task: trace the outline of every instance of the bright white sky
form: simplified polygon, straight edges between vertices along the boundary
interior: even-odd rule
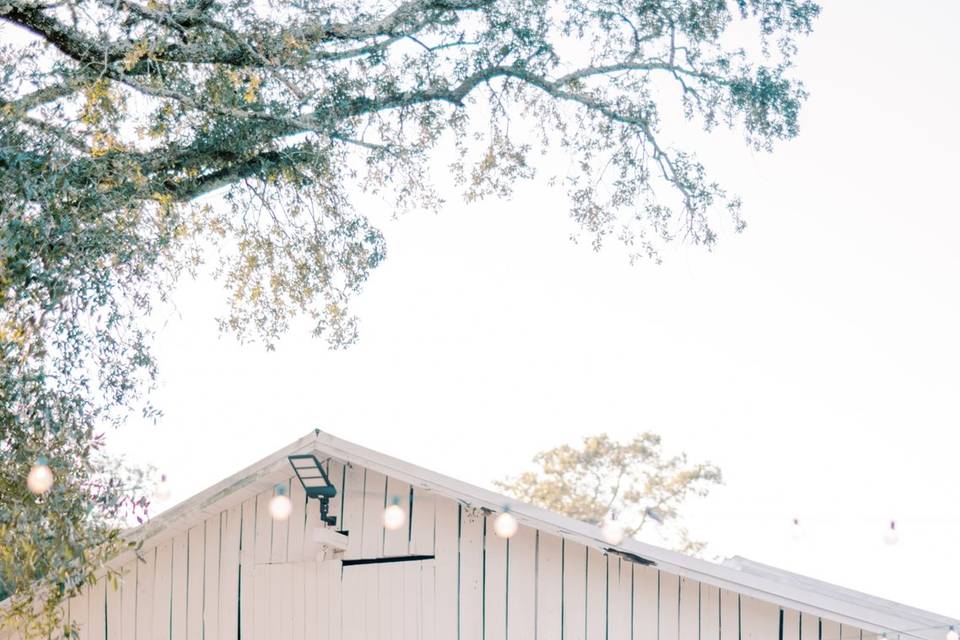
[[[662,434],[669,449],[720,464],[727,484],[689,510],[689,525],[717,557],[736,554],[946,614],[960,615],[960,395],[960,302],[958,296],[960,218],[955,191],[960,133],[957,122],[960,5],[951,2],[828,1],[815,35],[805,42],[799,62],[811,98],[803,114],[801,137],[769,155],[747,151],[736,135],[715,135],[700,154],[717,178],[744,197],[747,233],[725,237],[714,254],[682,246],[661,265],[628,266],[615,252],[598,255],[567,241],[572,228],[562,196],[538,183],[523,186],[512,200],[464,206],[455,200],[441,215],[411,214],[385,226],[390,254],[355,307],[363,319],[361,342],[347,352],[332,352],[302,329],[291,334],[274,354],[219,336],[213,318],[223,293],[208,281],[188,282],[175,294],[178,310],[166,313],[157,346],[162,373],[156,400],[167,414],[157,427],[135,424],[115,435],[114,446],[170,475],[177,502],[316,427],[478,485],[523,469],[535,451],[602,431],[624,438],[647,428]],[[900,544],[886,547],[881,538],[888,520],[897,519]],[[807,535],[795,542],[788,531],[797,516]]]

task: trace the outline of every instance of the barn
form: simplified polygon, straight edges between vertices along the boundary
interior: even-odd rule
[[[144,542],[139,556],[118,556],[112,567],[121,576],[115,588],[102,579],[65,605],[83,640],[875,640],[881,638],[944,640],[958,621],[740,559],[714,564],[635,541],[610,545],[596,528],[501,496],[316,431],[162,514],[134,532]],[[494,534],[494,521],[507,506],[519,526],[509,539]],[[289,517],[275,518],[270,506],[279,485],[289,491]],[[393,506],[394,526],[384,527],[385,508]],[[312,474],[315,459],[323,473]]]

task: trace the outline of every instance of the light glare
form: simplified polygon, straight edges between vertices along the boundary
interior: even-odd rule
[[[54,480],[52,471],[43,458],[39,458],[32,467],[27,477],[27,485],[29,490],[36,495],[41,495],[46,492],[52,487]]]
[[[273,519],[282,521],[288,519],[292,511],[292,501],[285,495],[285,491],[282,487],[278,487],[276,494],[271,500],[269,504],[269,511]]]
[[[601,528],[601,534],[604,541],[609,544],[614,545],[618,545],[622,543],[625,537],[625,530],[622,524],[616,519],[611,517],[605,520]]]
[[[385,528],[392,531],[400,529],[404,524],[406,520],[406,516],[403,510],[399,504],[391,504],[385,508],[383,516],[383,523]]]
[[[497,516],[494,522],[494,531],[498,537],[510,539],[517,531],[519,526],[516,518],[506,511],[504,511]]]

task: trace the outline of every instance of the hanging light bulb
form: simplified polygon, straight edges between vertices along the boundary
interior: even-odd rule
[[[498,537],[509,539],[516,534],[519,525],[515,517],[510,513],[508,508],[504,506],[504,510],[498,515],[494,521],[494,531]]]
[[[292,503],[290,499],[286,494],[286,488],[282,485],[276,485],[274,497],[269,501],[269,511],[273,520],[286,520],[290,515],[292,511]]]
[[[612,513],[604,520],[601,529],[601,534],[604,541],[612,545],[618,545],[622,543],[625,537],[625,530],[622,524],[616,518],[616,514]]]
[[[960,633],[958,633],[952,624],[946,634],[946,640],[960,640]]]
[[[392,531],[400,529],[406,523],[406,515],[400,505],[400,497],[394,496],[391,500],[391,504],[386,507],[383,514],[383,523],[385,528]]]
[[[157,484],[154,491],[154,499],[159,502],[164,502],[170,499],[171,495],[171,489],[166,475],[162,473],[160,480]]]
[[[896,544],[899,540],[899,535],[896,529],[896,525],[895,521],[891,520],[889,524],[889,528],[885,531],[884,538],[884,542],[888,545],[892,545]]]
[[[44,457],[40,455],[30,470],[27,477],[27,487],[34,495],[42,495],[52,487],[54,480],[53,474]]]

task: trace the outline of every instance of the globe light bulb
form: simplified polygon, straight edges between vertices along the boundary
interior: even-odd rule
[[[270,514],[273,519],[282,521],[287,519],[290,515],[292,511],[292,502],[286,495],[285,487],[278,485],[275,490],[275,495],[270,501],[268,506]]]
[[[955,628],[951,625],[948,630],[946,636],[946,640],[960,640],[960,633],[957,632]]]
[[[899,540],[899,535],[896,529],[896,525],[895,521],[891,520],[889,524],[889,528],[885,531],[884,538],[884,542],[888,545],[895,545]]]
[[[606,518],[601,528],[601,534],[604,541],[612,545],[618,545],[622,543],[625,537],[625,530],[623,526],[614,516]]]
[[[406,521],[406,515],[400,505],[399,498],[394,498],[391,504],[386,507],[383,514],[383,524],[386,529],[393,531],[398,530],[403,527]]]
[[[164,502],[170,499],[171,495],[171,490],[170,485],[165,474],[162,474],[160,480],[157,484],[154,491],[154,499],[160,502]]]
[[[516,519],[512,514],[505,510],[498,515],[494,521],[494,531],[497,536],[508,539],[516,534],[519,525]]]
[[[27,487],[34,495],[41,495],[48,491],[52,486],[54,481],[54,476],[45,458],[41,456],[31,468],[27,477]]]

